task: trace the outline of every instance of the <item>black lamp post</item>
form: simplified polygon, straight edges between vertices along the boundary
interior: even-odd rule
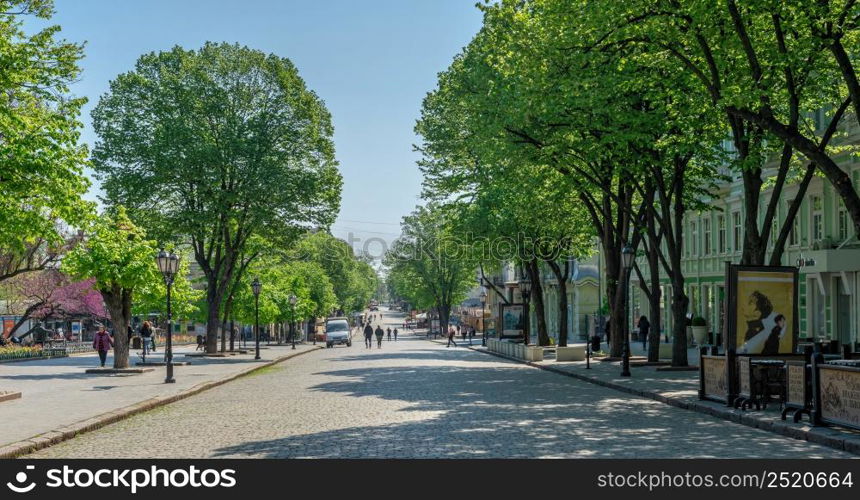
[[[621,261],[624,272],[625,279],[624,288],[625,298],[624,319],[622,328],[624,337],[624,349],[622,359],[622,371],[621,376],[627,377],[631,376],[630,370],[629,317],[629,306],[630,298],[629,293],[630,281],[630,277],[635,256],[633,248],[628,244],[621,250]]]
[[[255,360],[261,360],[260,351],[259,318],[259,306],[259,295],[261,291],[262,285],[258,278],[255,278],[251,284],[253,293],[255,298],[255,339],[256,347]]]
[[[291,307],[291,324],[290,329],[292,340],[292,350],[296,350],[295,341],[295,306],[297,302],[297,297],[293,294],[289,295],[289,300]]]
[[[171,291],[173,282],[178,271],[180,258],[174,253],[169,253],[162,249],[156,256],[157,267],[163,276],[166,285],[167,313],[167,339],[165,351],[166,374],[165,383],[176,383],[173,374],[172,351],[172,325],[171,302]]]
[[[529,302],[531,287],[531,281],[526,277],[524,276],[520,278],[519,284],[520,292],[524,301],[524,317],[523,321],[525,345],[529,345],[530,337],[530,319]]]
[[[484,290],[480,296],[482,308],[481,309],[481,315],[482,337],[482,346],[486,346],[486,333],[485,316],[486,318],[485,312],[486,306],[487,294]]]

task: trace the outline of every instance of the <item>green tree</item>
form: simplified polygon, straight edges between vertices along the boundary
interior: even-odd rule
[[[69,85],[79,77],[78,63],[82,56],[82,46],[59,39],[60,26],[50,26],[31,34],[24,31],[24,18],[50,19],[53,13],[53,0],[2,0],[0,4],[0,51],[3,67],[0,89],[0,155],[4,159],[0,174],[0,281],[26,271],[42,269],[54,264],[66,248],[66,224],[81,225],[92,212],[92,204],[80,199],[90,185],[83,172],[87,151],[78,143],[81,126],[78,116],[86,99],[69,97]]]
[[[383,260],[388,270],[388,277],[398,296],[406,297],[409,302],[420,308],[434,308],[438,313],[443,333],[447,329],[452,306],[460,302],[474,283],[476,263],[463,243],[453,234],[443,211],[436,206],[430,205],[426,207],[420,207],[404,218],[401,225],[402,235],[392,246]]]
[[[331,224],[339,206],[341,182],[334,157],[331,118],[322,101],[306,87],[290,60],[236,45],[208,43],[195,52],[176,47],[169,51],[142,55],[133,71],[118,76],[93,112],[94,128],[99,137],[92,160],[110,204],[127,204],[131,215],[160,241],[188,242],[207,282],[207,352],[215,352],[221,310],[243,257],[249,263],[257,255],[244,252],[251,236],[259,236],[277,245],[288,246],[309,226],[325,227]]]
[[[86,239],[65,257],[62,265],[63,271],[77,279],[95,278],[94,286],[101,294],[110,316],[114,331],[114,368],[128,368],[129,347],[127,330],[131,316],[135,292],[140,289],[154,286],[162,279],[155,264],[156,247],[153,241],[147,240],[144,231],[133,223],[122,206],[117,206],[115,212],[101,216],[86,227]]]
[[[171,287],[171,314],[174,320],[188,319],[200,312],[199,303],[205,294],[202,290],[195,289],[190,279],[190,261],[188,253],[180,253],[181,258],[178,272]],[[135,295],[135,299],[132,305],[132,314],[142,316],[153,314],[166,318],[166,286],[163,279],[141,284]]]

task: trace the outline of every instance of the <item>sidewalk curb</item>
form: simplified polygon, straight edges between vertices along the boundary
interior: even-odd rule
[[[796,424],[786,421],[773,421],[761,418],[748,412],[738,411],[727,407],[723,408],[700,401],[691,401],[622,385],[592,377],[510,357],[473,346],[465,346],[470,350],[516,362],[546,371],[566,376],[640,397],[657,401],[671,406],[704,414],[717,418],[799,440],[806,441],[853,454],[860,455],[860,437],[849,433],[826,427],[814,427],[809,424],[804,425]]]
[[[77,422],[16,442],[0,447],[0,459],[16,458],[51,446],[73,438],[77,436],[106,426],[143,412],[182,400],[210,389],[220,386],[257,371],[323,348],[319,346],[311,346],[306,350],[289,354],[272,360],[257,364],[225,378],[208,382],[203,382],[172,396],[159,396],[149,399],[81,421]]]

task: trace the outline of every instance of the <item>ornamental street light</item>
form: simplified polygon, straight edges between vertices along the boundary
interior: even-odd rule
[[[624,272],[625,279],[624,288],[625,297],[624,320],[622,324],[622,328],[624,337],[624,349],[622,357],[622,371],[621,376],[627,377],[631,376],[630,369],[629,318],[629,306],[630,298],[629,293],[630,277],[635,256],[635,252],[628,243],[621,251],[621,261]]]
[[[296,349],[295,342],[295,306],[297,302],[297,297],[293,294],[289,295],[289,300],[291,307],[291,322],[290,329],[292,340],[292,349],[294,350]]]
[[[529,301],[531,289],[531,282],[526,276],[522,276],[519,282],[520,292],[524,301],[524,316],[523,321],[524,341],[526,346],[529,345],[530,337],[530,322]]]
[[[259,318],[259,295],[261,291],[262,285],[258,278],[255,278],[251,284],[253,293],[255,298],[255,339],[256,347],[255,360],[260,360],[260,349]]]
[[[481,314],[482,338],[482,346],[486,346],[486,336],[485,315],[487,295],[486,291],[483,291],[480,296],[482,308],[481,306]]]
[[[174,280],[179,268],[180,259],[174,252],[168,253],[163,249],[156,255],[156,260],[157,266],[163,277],[165,282],[167,292],[166,296],[167,302],[167,339],[165,352],[166,374],[165,383],[176,383],[173,376],[172,347],[172,325],[171,302],[171,291]]]

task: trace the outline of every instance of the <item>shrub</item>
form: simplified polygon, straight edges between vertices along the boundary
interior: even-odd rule
[[[704,318],[700,316],[697,316],[692,319],[692,324],[691,326],[701,327],[702,326],[707,326],[707,322],[706,322],[705,318]]]

